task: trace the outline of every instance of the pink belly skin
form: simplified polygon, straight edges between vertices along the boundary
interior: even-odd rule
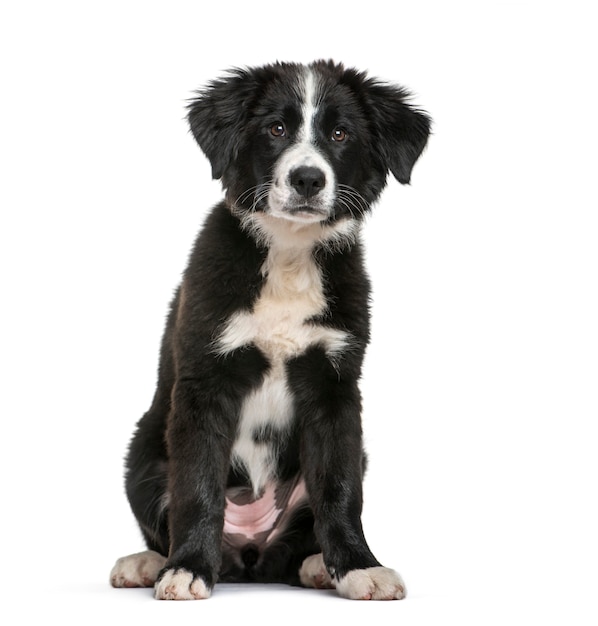
[[[248,541],[255,541],[258,537],[267,543],[273,539],[281,530],[293,509],[305,502],[307,494],[304,482],[300,480],[291,490],[281,490],[277,493],[277,485],[273,483],[268,483],[260,499],[243,504],[236,504],[227,496],[226,501],[224,528],[224,534],[230,536],[236,536],[240,539],[244,538]]]

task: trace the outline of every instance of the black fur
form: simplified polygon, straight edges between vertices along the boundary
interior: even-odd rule
[[[148,547],[169,558],[163,572],[184,568],[211,587],[219,580],[299,583],[298,571],[305,557],[322,551],[328,571],[338,580],[352,570],[380,565],[367,546],[361,526],[363,458],[358,380],[369,335],[369,284],[358,239],[337,246],[315,245],[312,254],[321,275],[327,310],[309,322],[351,334],[350,348],[332,360],[321,345],[313,345],[286,361],[287,382],[293,398],[293,415],[288,433],[269,427],[253,434],[256,443],[275,443],[278,452],[276,479],[282,483],[303,477],[309,501],[297,509],[276,540],[264,547],[246,543],[238,559],[222,546],[226,489],[248,485],[247,475],[230,461],[244,399],[260,386],[271,365],[267,356],[253,344],[222,355],[213,349],[226,321],[239,311],[251,311],[265,280],[261,270],[268,253],[268,244],[241,224],[246,215],[267,211],[267,200],[245,192],[265,186],[278,159],[292,143],[292,136],[301,123],[297,79],[305,68],[295,64],[276,64],[260,68],[236,70],[210,85],[189,104],[189,123],[194,136],[211,162],[214,178],[221,178],[227,199],[213,208],[198,237],[181,284],[173,301],[163,339],[157,388],[151,408],[140,420],[126,461],[126,491]],[[352,203],[338,203],[326,222],[330,226],[344,219],[361,220],[384,188],[389,170],[402,183],[408,183],[414,164],[426,144],[431,120],[408,104],[405,90],[376,81],[357,71],[323,60],[309,66],[317,76],[321,102],[315,122],[317,148],[335,172],[338,183],[357,191]],[[283,119],[291,139],[278,139],[264,129]],[[337,126],[347,131],[351,139],[338,145],[328,139]]]

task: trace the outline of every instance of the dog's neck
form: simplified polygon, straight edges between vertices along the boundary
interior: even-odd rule
[[[258,244],[271,249],[305,251],[320,247],[332,250],[343,250],[354,244],[358,237],[361,223],[351,218],[346,218],[333,223],[319,222],[313,222],[303,223],[269,215],[263,212],[251,212],[240,217],[241,227],[253,236]]]

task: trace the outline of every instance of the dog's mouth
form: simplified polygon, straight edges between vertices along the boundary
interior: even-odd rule
[[[308,205],[302,205],[300,206],[287,208],[285,211],[293,215],[298,215],[302,214],[311,215],[318,215],[323,216],[327,214],[323,209],[315,207]]]
[[[305,221],[307,222],[322,221],[328,218],[328,212],[321,208],[309,205],[300,205],[296,206],[286,207],[281,211],[281,216],[294,221]]]

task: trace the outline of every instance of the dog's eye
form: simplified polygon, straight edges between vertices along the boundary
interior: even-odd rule
[[[286,135],[286,129],[283,123],[278,122],[274,124],[273,124],[270,129],[271,134],[276,137],[285,137]]]
[[[348,136],[348,134],[344,129],[340,128],[335,128],[332,133],[332,137],[331,135],[332,140],[338,142],[342,142],[346,140]]]

